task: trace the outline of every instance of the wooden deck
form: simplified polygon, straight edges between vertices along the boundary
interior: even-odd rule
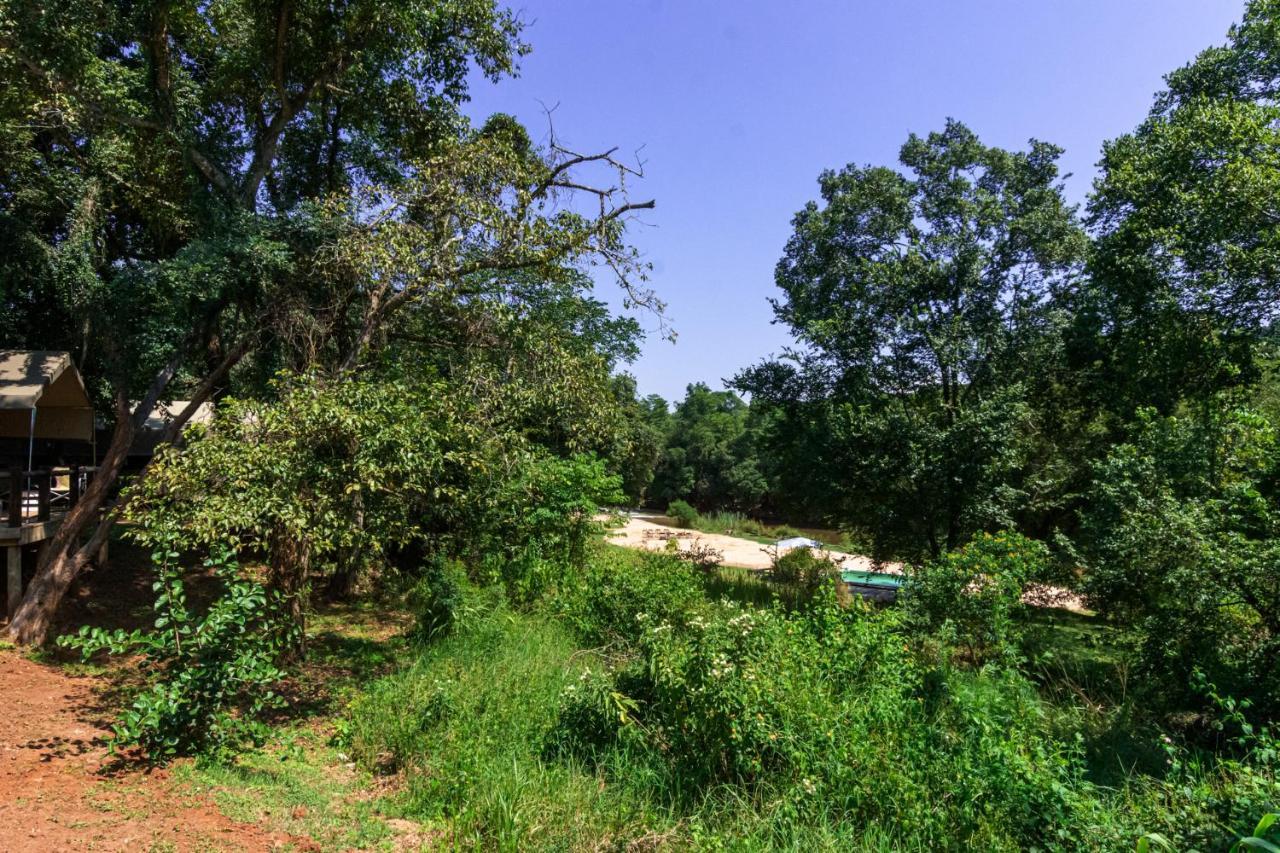
[[[95,469],[73,466],[65,468],[50,468],[27,471],[15,467],[0,473],[0,548],[5,552],[7,613],[11,618],[23,596],[23,549],[34,549],[38,554],[44,543],[52,537],[66,514],[78,501]]]

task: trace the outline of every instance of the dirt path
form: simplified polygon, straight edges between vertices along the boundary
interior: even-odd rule
[[[269,850],[292,846],[306,849],[306,842],[229,820],[206,798],[184,790],[162,770],[120,769],[105,752],[108,714],[93,690],[101,681],[91,676],[74,677],[56,667],[36,663],[11,649],[0,650],[0,795],[0,849],[30,851]]]
[[[659,516],[626,516],[625,525],[607,534],[611,542],[627,547],[651,550],[660,550],[666,547],[668,541],[674,537],[684,551],[696,543],[714,548],[723,555],[723,565],[756,570],[766,570],[772,567],[772,556],[764,545],[748,540],[731,536],[670,527],[656,520]],[[1066,589],[1037,584],[1029,586],[1022,599],[1031,606],[1060,608],[1079,613],[1089,612],[1081,598]],[[902,575],[903,568],[901,563],[886,563],[877,565],[868,557],[830,550],[826,553],[845,570],[873,571]]]

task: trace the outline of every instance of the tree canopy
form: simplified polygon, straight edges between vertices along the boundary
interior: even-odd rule
[[[883,167],[848,167],[819,176],[823,204],[811,203],[793,218],[793,232],[775,276],[784,297],[774,302],[776,317],[791,328],[800,346],[784,360],[760,364],[739,374],[735,383],[765,404],[778,406],[820,431],[827,493],[833,515],[877,529],[887,547],[923,547],[935,554],[961,543],[969,532],[1010,519],[1017,493],[1013,476],[1024,460],[1019,437],[1027,421],[1022,361],[1054,323],[1052,299],[1071,285],[1085,254],[1086,239],[1062,193],[1055,146],[1033,140],[1026,153],[984,146],[965,125],[951,120],[941,132],[910,137],[899,152],[903,172]]]

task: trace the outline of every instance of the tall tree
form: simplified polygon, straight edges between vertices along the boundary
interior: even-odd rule
[[[1082,336],[1080,365],[1097,373],[1098,404],[1118,408],[1125,417],[1147,404],[1168,413],[1184,398],[1209,398],[1221,387],[1256,378],[1255,353],[1259,332],[1275,321],[1280,290],[1280,69],[1280,50],[1275,35],[1280,23],[1280,3],[1264,0],[1248,4],[1243,21],[1231,30],[1227,45],[1209,49],[1170,76],[1148,119],[1133,132],[1106,144],[1089,211],[1098,236],[1080,309]]]
[[[803,419],[822,432],[822,459],[840,522],[874,528],[883,549],[909,554],[955,547],[973,530],[1010,521],[1023,456],[1019,438],[1028,420],[1023,358],[1030,345],[1050,329],[1050,303],[1071,281],[1084,254],[1085,238],[1063,196],[1057,167],[1058,147],[1033,140],[1025,153],[984,146],[972,131],[954,119],[940,132],[910,137],[899,153],[904,172],[884,167],[848,167],[819,176],[823,204],[810,203],[798,215],[775,277],[784,297],[773,302],[777,318],[790,327],[800,346],[783,361],[762,364],[740,373],[735,382],[762,404],[809,412]]]
[[[290,0],[262,5],[241,0],[56,3],[3,0],[0,4],[0,243],[7,261],[1,294],[5,346],[61,347],[77,353],[98,394],[114,408],[115,431],[95,482],[52,540],[9,632],[19,642],[41,641],[54,608],[110,525],[101,523],[85,546],[79,544],[108,499],[134,432],[159,400],[181,395],[193,401],[171,427],[176,431],[198,404],[240,375],[268,376],[276,366],[318,366],[336,372],[360,369],[402,312],[446,293],[466,300],[478,281],[527,267],[554,275],[591,254],[626,275],[638,269],[622,238],[627,215],[639,206],[624,198],[629,169],[611,155],[535,148],[519,124],[500,116],[473,130],[459,112],[473,66],[492,79],[511,72],[524,50],[516,18],[489,0],[355,0],[337,4]],[[568,195],[591,199],[582,213]]]
[[[664,504],[677,499],[689,501],[702,510],[723,509],[750,511],[758,508],[768,488],[756,456],[753,434],[749,430],[749,408],[741,398],[729,391],[714,392],[702,382],[688,385],[685,398],[677,405],[671,418],[668,436],[655,473],[651,494],[654,499]]]

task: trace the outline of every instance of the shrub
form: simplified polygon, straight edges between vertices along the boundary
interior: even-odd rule
[[[723,561],[723,552],[699,540],[690,543],[688,548],[677,551],[677,555],[702,573],[712,572],[718,568]]]
[[[137,693],[114,727],[112,747],[138,745],[153,762],[183,755],[226,752],[248,741],[260,746],[267,731],[259,717],[267,710],[284,704],[272,687],[285,676],[276,663],[285,649],[292,646],[296,627],[277,618],[279,602],[254,580],[242,576],[231,552],[224,549],[203,563],[223,585],[223,591],[202,615],[189,610],[177,552],[167,548],[151,555],[157,570],[154,631],[111,631],[83,626],[78,634],[60,637],[59,645],[80,650],[86,659],[103,650],[118,655],[144,654],[145,663],[141,670],[149,683]]]
[[[898,613],[819,607],[801,616],[724,606],[692,618],[685,626],[652,623],[639,640],[640,659],[615,673],[610,684],[593,671],[579,688],[563,692],[552,737],[596,757],[614,743],[631,755],[641,745],[668,767],[669,782],[691,806],[730,789],[745,802],[769,802],[772,820],[785,815],[789,834],[805,827],[877,824],[889,831],[945,848],[1007,848],[1018,843],[1070,847],[1077,824],[1071,785],[1083,786],[1075,751],[1048,737],[1035,688],[1018,674],[999,670],[975,675],[939,668],[913,656],[902,641]],[[589,739],[576,735],[579,726],[590,732]]]
[[[814,589],[825,580],[838,575],[837,566],[832,560],[808,547],[798,547],[774,557],[771,572],[772,579],[780,583],[792,584],[803,589]]]
[[[778,540],[796,537],[801,535],[799,531],[794,528],[784,524],[776,527],[772,529],[771,534],[774,538]]]
[[[900,599],[916,625],[927,631],[945,631],[965,646],[974,662],[1011,651],[1018,638],[1020,621],[1023,610],[1022,595],[1027,582],[1046,575],[1049,559],[1045,545],[1014,532],[1002,532],[995,534],[980,534],[964,548],[949,553],[909,574]]]
[[[677,500],[670,503],[665,514],[671,518],[676,526],[687,528],[693,528],[699,519],[699,515],[696,509],[683,500]]]
[[[609,472],[605,463],[592,455],[578,454],[564,459],[538,451],[522,456],[504,475],[485,506],[472,517],[474,528],[469,534],[472,552],[483,561],[511,564],[498,567],[498,574],[521,602],[538,597],[565,567],[582,565],[589,541],[604,528],[596,519],[601,507],[620,502],[620,478]]]
[[[1208,406],[1179,416],[1161,417],[1149,409],[1138,412],[1131,443],[1117,445],[1093,468],[1094,483],[1084,502],[1075,538],[1085,569],[1082,592],[1104,616],[1135,629],[1142,643],[1138,669],[1146,702],[1170,711],[1208,711],[1190,686],[1194,669],[1200,669],[1228,693],[1251,701],[1254,722],[1280,717],[1280,584],[1276,583],[1280,536],[1280,439],[1274,422],[1251,411],[1228,408],[1224,399],[1221,406]]]
[[[569,624],[583,641],[592,645],[632,641],[641,634],[642,626],[638,618],[643,614],[650,619],[680,623],[703,603],[702,586],[688,562],[673,555],[649,552],[630,552],[610,547],[593,559],[579,582],[566,595],[562,607]]]
[[[571,757],[591,763],[599,759],[605,751],[617,744],[628,732],[637,707],[635,702],[616,689],[612,678],[602,670],[584,669],[577,680],[564,688],[558,699],[555,725],[550,728],[545,740],[545,752],[550,757]]]
[[[752,536],[761,536],[764,532],[764,527],[759,521],[749,518],[744,518],[738,528],[741,533]]]
[[[428,559],[419,570],[419,575],[408,595],[408,603],[415,617],[413,636],[420,641],[430,641],[447,634],[452,630],[457,609],[461,602],[461,578],[465,575],[458,564],[437,555]]]

